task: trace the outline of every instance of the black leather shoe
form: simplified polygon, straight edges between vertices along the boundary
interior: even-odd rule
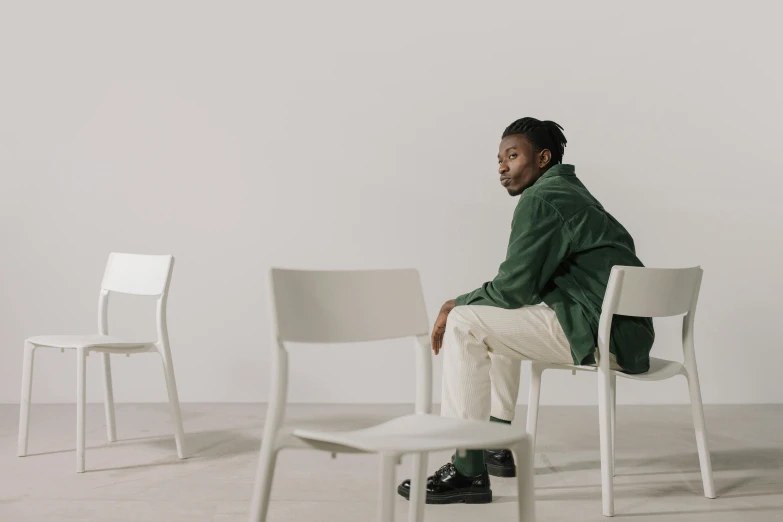
[[[513,455],[510,450],[484,450],[484,461],[489,475],[500,477],[516,477],[516,468]]]
[[[431,476],[427,478],[426,493],[426,504],[445,504],[458,503],[475,504],[490,503],[492,499],[489,476],[486,471],[475,477],[469,477],[461,474],[451,462],[442,467]],[[398,494],[410,500],[410,479],[401,483],[398,487]]]

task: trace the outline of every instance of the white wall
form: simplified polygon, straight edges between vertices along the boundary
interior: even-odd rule
[[[417,267],[421,272],[432,319],[442,302],[491,279],[503,257],[514,203],[497,182],[495,159],[500,133],[513,119],[528,115],[560,122],[569,141],[565,158],[599,199],[631,231],[646,265],[666,267],[700,264],[706,269],[697,327],[697,344],[704,399],[710,403],[783,402],[778,372],[783,363],[780,324],[783,165],[778,150],[781,133],[780,8],[773,3],[665,2],[392,2],[379,7],[367,2],[18,2],[0,5],[0,402],[18,402],[23,338],[36,334],[95,332],[98,287],[108,252],[173,253],[177,258],[170,302],[170,325],[176,371],[182,401],[266,401],[269,328],[265,273],[271,265],[304,268]],[[412,402],[412,356],[406,343],[373,347],[351,347],[336,353],[307,347],[293,353],[292,401]],[[158,360],[153,355],[114,359],[115,393],[118,401],[163,401],[166,395]],[[38,352],[34,401],[66,402],[74,400],[74,355]],[[551,375],[545,379],[544,403],[589,404],[595,401],[592,376]],[[622,383],[620,403],[684,402],[685,384],[678,380],[653,386]],[[130,317],[111,322],[115,333],[153,333],[151,303],[128,298],[115,301],[115,311]],[[678,325],[658,321],[658,356],[678,357]],[[89,362],[89,401],[102,400],[97,357]]]

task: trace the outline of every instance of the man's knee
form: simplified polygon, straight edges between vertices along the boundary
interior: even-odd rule
[[[477,324],[477,319],[475,313],[471,311],[469,306],[457,306],[449,313],[446,326],[447,330],[472,331]]]
[[[465,312],[466,306],[455,306],[449,313],[447,319],[447,327],[452,326],[465,321]]]

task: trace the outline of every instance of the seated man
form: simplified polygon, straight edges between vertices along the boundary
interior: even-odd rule
[[[514,417],[520,378],[520,360],[527,360],[566,364],[596,364],[599,316],[610,272],[614,265],[643,266],[636,255],[633,239],[623,226],[603,208],[578,179],[573,165],[561,164],[566,141],[560,126],[554,122],[523,118],[512,123],[503,133],[498,155],[500,182],[511,196],[521,196],[513,216],[507,254],[494,279],[471,292],[443,304],[432,331],[432,348],[436,356],[443,348],[442,416],[510,423]],[[513,457],[505,450],[469,451],[465,457],[456,456],[427,480],[427,503],[487,503],[492,499],[488,475],[515,476]],[[643,373],[649,369],[649,353],[655,337],[651,318],[615,316],[611,327],[611,367],[629,373]],[[409,499],[410,481],[406,480],[398,487],[398,493]]]

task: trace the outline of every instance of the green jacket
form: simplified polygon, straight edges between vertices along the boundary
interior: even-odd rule
[[[506,259],[500,266],[497,276],[474,291],[456,298],[456,305],[484,305],[513,309],[542,302],[553,308],[570,343],[574,364],[592,364],[597,343],[597,333],[602,304],[611,269],[614,265],[643,266],[636,255],[633,239],[623,226],[602,207],[576,176],[574,166],[559,164],[551,167],[530,187],[522,193],[514,213]],[[629,373],[642,373],[649,370],[649,355],[654,339],[652,319],[616,315],[613,319],[610,348],[620,366]]]

